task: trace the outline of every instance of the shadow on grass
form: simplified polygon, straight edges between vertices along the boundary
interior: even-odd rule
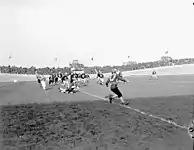
[[[1,110],[0,133],[2,137],[1,141],[3,146],[26,148],[27,149],[32,149],[38,146],[38,145],[55,147],[73,147],[73,149],[79,148],[80,149],[92,147],[101,147],[113,150],[116,148],[123,149],[141,149],[145,144],[149,147],[154,139],[162,139],[168,142],[168,137],[173,136],[181,136],[177,134],[178,129],[170,125],[155,119],[144,116],[128,109],[124,109],[120,106],[111,104],[101,101],[94,101],[92,102],[83,102],[69,103],[55,102],[47,104],[44,103],[40,104],[26,104],[7,106],[1,106]]]

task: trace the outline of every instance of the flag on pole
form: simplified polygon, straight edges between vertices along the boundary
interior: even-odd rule
[[[10,60],[12,57],[12,53],[10,52],[8,59]]]
[[[168,54],[168,51],[166,51],[165,54]]]
[[[130,56],[127,57],[130,58]]]
[[[93,62],[93,57],[91,59]]]
[[[13,57],[10,55],[9,58],[9,60]]]
[[[54,62],[55,61],[59,60],[56,58],[58,57],[54,58]]]

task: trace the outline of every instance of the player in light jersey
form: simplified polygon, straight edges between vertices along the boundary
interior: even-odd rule
[[[118,87],[118,80],[120,80],[120,78],[117,74],[115,69],[113,69],[112,74],[108,79],[106,82],[106,86],[108,87],[109,83],[111,84],[110,89],[115,95],[113,96],[114,95],[109,95],[109,102],[112,103],[112,100],[118,97],[121,101],[121,103],[126,105],[129,104],[125,102],[123,98],[123,96]]]
[[[41,75],[40,82],[43,89],[44,90],[46,90],[46,79],[44,75],[43,74],[44,73],[41,73],[40,77]]]

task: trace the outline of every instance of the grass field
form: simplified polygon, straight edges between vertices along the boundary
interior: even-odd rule
[[[157,80],[148,80],[148,76],[139,76],[129,77],[131,83],[127,84],[120,84],[119,86],[123,93],[126,100],[130,101],[130,105],[126,107],[121,106],[117,100],[114,104],[110,104],[103,98],[109,94],[109,89],[104,86],[97,85],[93,79],[88,86],[81,88],[79,93],[73,94],[63,94],[58,92],[57,87],[52,87],[46,91],[43,91],[36,82],[1,83],[0,84],[0,111],[1,109],[0,126],[1,142],[2,150],[7,148],[16,147],[21,150],[28,149],[37,149],[62,150],[70,148],[77,150],[138,150],[192,150],[192,142],[187,133],[187,127],[190,121],[193,117],[193,105],[194,99],[193,95],[194,89],[194,75],[182,75],[178,76],[162,76]]]

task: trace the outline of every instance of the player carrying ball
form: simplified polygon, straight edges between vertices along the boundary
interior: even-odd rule
[[[117,69],[113,69],[112,74],[108,79],[106,82],[106,84],[107,88],[110,82],[111,86],[110,84],[110,90],[116,95],[112,96],[114,95],[109,95],[109,102],[112,103],[112,100],[118,97],[121,101],[121,103],[127,105],[128,103],[128,102],[126,103],[123,98],[122,94],[119,89],[118,86],[118,80],[120,80],[120,77],[117,75],[116,70]]]

